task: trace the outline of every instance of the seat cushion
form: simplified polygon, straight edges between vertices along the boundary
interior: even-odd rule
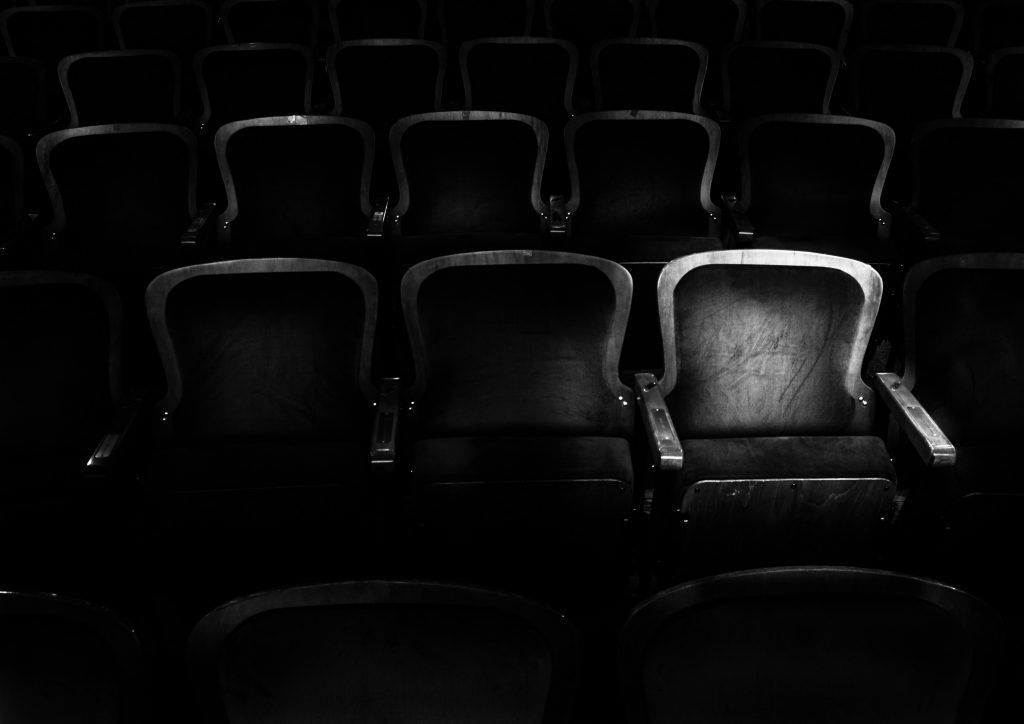
[[[880,478],[895,481],[895,472],[884,443],[880,438],[872,436],[824,436],[820,437],[795,437],[700,439],[682,441],[685,462],[679,480],[686,486],[703,480],[755,479],[774,478]]]
[[[472,514],[483,526],[488,521],[511,525],[545,526],[546,522],[564,525],[567,513],[575,520],[620,518],[628,512],[631,504],[633,475],[629,440],[613,437],[510,437],[476,438],[460,437],[419,440],[416,445],[413,477],[421,500],[420,513],[433,521]]]

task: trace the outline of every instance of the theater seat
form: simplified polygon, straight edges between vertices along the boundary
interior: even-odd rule
[[[118,123],[182,123],[181,102],[182,74],[179,57],[170,51],[146,50],[119,50],[70,55],[63,58],[58,65],[58,76],[70,114],[69,127]]]
[[[547,606],[519,597],[475,587],[441,583],[371,580],[346,582],[268,591],[233,600],[208,613],[191,633],[188,650],[190,666],[200,694],[204,720],[229,724],[264,721],[268,716],[277,721],[436,721],[467,723],[521,721],[568,722],[580,658],[575,630],[565,617]]]
[[[427,16],[427,0],[329,0],[329,16],[335,42],[349,40],[383,38],[410,39],[424,39]]]
[[[269,42],[294,43],[316,48],[319,38],[320,3],[313,0],[227,0],[221,4],[220,15],[228,43]]]
[[[637,375],[637,390],[654,459],[652,522],[662,578],[669,582],[696,575],[763,565],[873,563],[882,550],[894,512],[896,477],[884,441],[872,435],[875,399],[859,374],[882,294],[881,278],[869,267],[849,259],[801,252],[732,250],[697,254],[672,261],[660,275],[658,295],[665,359],[665,376]]]
[[[929,722],[979,721],[997,665],[1001,620],[987,604],[969,594],[935,581],[881,570],[831,567],[797,567],[751,570],[692,581],[660,592],[634,609],[622,632],[621,663],[623,693],[630,724],[695,721],[711,724],[745,721],[774,722],[810,722],[822,720],[854,724],[867,721]]]
[[[632,507],[633,473],[630,444],[634,409],[616,373],[631,294],[631,281],[625,269],[604,259],[564,253],[522,250],[471,253],[433,259],[414,266],[402,280],[402,301],[415,364],[415,380],[407,396],[411,412],[405,436],[409,468],[410,521],[417,526],[410,551],[419,557],[418,576],[450,576],[554,596],[577,605],[604,606],[624,582],[625,522]]]

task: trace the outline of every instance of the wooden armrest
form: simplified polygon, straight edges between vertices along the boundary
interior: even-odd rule
[[[371,238],[378,238],[383,237],[390,200],[388,196],[373,201],[372,213],[366,231],[367,236]]]
[[[908,203],[899,201],[893,201],[892,204],[899,212],[914,228],[916,232],[924,241],[931,242],[936,242],[941,240],[941,232],[933,226],[918,212]]]
[[[197,213],[181,236],[180,241],[181,245],[192,246],[198,244],[200,238],[203,234],[208,221],[215,211],[216,205],[212,203],[208,203],[200,206]]]
[[[755,234],[755,230],[746,214],[737,207],[737,199],[735,195],[722,195],[722,205],[731,228],[734,229],[741,241],[748,241],[752,240]]]
[[[683,466],[683,451],[663,397],[655,376],[649,373],[637,373],[634,379],[634,387],[638,408],[648,440],[655,467],[660,470],[681,470]]]
[[[903,386],[901,378],[896,373],[880,372],[874,376],[874,387],[921,458],[930,467],[952,467],[956,461],[956,453],[955,448],[934,420],[921,405],[914,395]]]
[[[372,473],[392,473],[396,467],[397,451],[396,442],[399,416],[400,378],[382,378],[375,408],[370,458]]]
[[[562,195],[555,194],[550,196],[549,201],[548,233],[558,235],[563,235],[567,233],[568,218],[568,214],[566,206],[566,198]]]
[[[131,396],[118,410],[115,415],[110,427],[100,440],[86,464],[88,471],[93,474],[105,474],[114,468],[120,451],[124,449],[130,440],[139,422],[141,414],[146,398],[145,393],[138,393]]]

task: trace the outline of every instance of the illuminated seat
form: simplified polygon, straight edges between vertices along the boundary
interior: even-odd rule
[[[884,440],[874,435],[874,395],[861,378],[861,369],[882,294],[881,276],[865,264],[841,257],[777,250],[726,250],[690,255],[669,263],[659,278],[658,299],[665,359],[664,376],[636,375],[636,392],[642,400],[654,468],[652,520],[661,572],[667,582],[699,574],[766,565],[815,564],[863,564],[876,560],[894,514],[896,478]]]

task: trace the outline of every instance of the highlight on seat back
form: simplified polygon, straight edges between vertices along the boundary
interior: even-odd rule
[[[901,721],[973,721],[980,717],[994,675],[1002,622],[989,606],[969,594],[936,581],[886,571],[835,567],[797,567],[753,570],[696,580],[662,591],[635,608],[621,632],[622,691],[630,724],[682,721],[724,722],[749,721],[815,721],[826,711],[828,720],[851,724],[880,717]]]
[[[232,245],[224,251],[232,255],[260,253],[295,254],[300,250],[340,259],[360,252],[352,243],[366,236],[366,226],[372,212],[369,196],[375,144],[372,129],[360,120],[330,116],[279,116],[232,122],[220,128],[215,139],[218,161],[227,194],[227,207],[216,223],[221,240]]]
[[[0,595],[0,669],[4,694],[0,707],[0,715],[6,721],[60,721],[85,724],[139,724],[149,720],[139,642],[131,625],[115,613],[100,606],[57,594],[3,591]]]
[[[548,145],[548,130],[539,119],[520,114],[483,111],[420,113],[400,120],[391,129],[390,142],[400,194],[392,218],[401,224],[401,234],[538,233],[546,208],[540,198],[540,186]]]
[[[181,236],[196,213],[196,138],[186,127],[161,124],[127,124],[84,127],[53,132],[40,140],[35,151],[55,216],[46,231],[57,236],[58,252],[86,264],[94,263],[130,266],[170,264],[179,257]]]
[[[330,0],[329,7],[330,21],[335,41],[359,39],[384,38],[423,39],[425,35],[428,8],[426,0]]]
[[[207,721],[241,724],[269,716],[282,720],[499,722],[508,721],[567,722],[577,676],[579,654],[576,633],[566,618],[547,606],[514,595],[454,584],[378,580],[334,583],[265,592],[237,599],[210,612],[194,629],[189,640],[189,661]]]
[[[303,44],[311,48],[317,47],[319,37],[319,4],[313,0],[226,0],[220,8],[227,43],[276,42]]]
[[[182,73],[178,56],[170,51],[142,50],[122,50],[70,55],[62,59],[58,65],[58,75],[71,116],[70,127],[118,123],[176,123],[181,121],[181,95]]]

